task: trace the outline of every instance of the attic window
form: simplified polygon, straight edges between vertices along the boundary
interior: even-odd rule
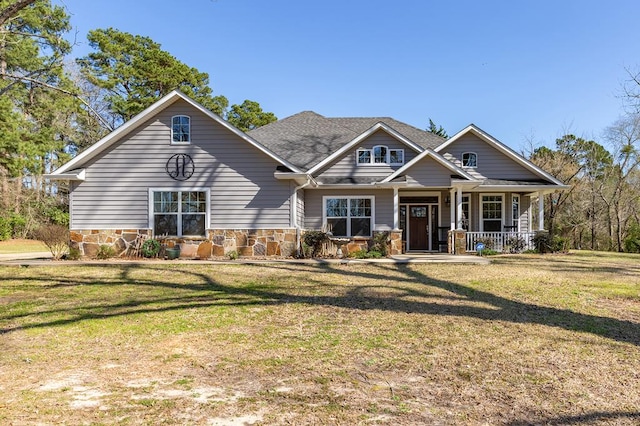
[[[172,143],[190,143],[190,117],[185,115],[178,115],[172,117]]]
[[[476,168],[477,166],[477,154],[472,152],[467,152],[462,154],[462,166],[465,167],[472,168]]]
[[[358,149],[356,153],[357,163],[359,165],[367,165],[372,164],[383,165],[400,165],[404,164],[404,149],[390,149],[386,146],[381,145],[379,146],[375,146],[371,149]]]

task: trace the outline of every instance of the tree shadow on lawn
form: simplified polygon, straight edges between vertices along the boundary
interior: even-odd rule
[[[632,420],[640,422],[640,412],[632,412],[616,411],[614,412],[595,412],[572,416],[564,416],[553,418],[549,418],[539,421],[532,422],[531,420],[517,420],[505,424],[508,426],[537,426],[550,425],[548,426],[561,425],[596,424],[597,422],[623,420]]]
[[[1,321],[17,321],[20,317],[62,313],[72,314],[68,318],[14,325],[0,329],[0,335],[22,329],[57,326],[86,320],[126,315],[218,306],[280,305],[290,303],[325,306],[362,310],[383,310],[396,312],[474,318],[490,321],[501,321],[524,324],[531,323],[597,335],[617,341],[640,346],[640,324],[633,322],[515,301],[454,282],[434,279],[405,264],[394,265],[372,264],[365,268],[351,269],[334,264],[308,265],[294,265],[280,264],[269,266],[292,276],[307,271],[301,291],[308,291],[314,285],[321,287],[324,294],[298,294],[291,285],[279,286],[273,283],[256,283],[237,286],[226,285],[213,278],[215,270],[210,273],[196,272],[187,265],[172,269],[151,265],[127,265],[109,266],[122,269],[118,279],[106,278],[63,279],[44,288],[53,288],[62,286],[93,285],[112,286],[131,285],[159,287],[187,292],[174,297],[152,297],[113,304],[97,303],[91,306],[64,308],[13,315],[0,313]],[[331,284],[322,277],[326,274],[335,274],[353,280],[378,280],[373,284]],[[138,277],[140,269],[162,274],[162,281]],[[169,273],[180,274],[183,283],[170,280]],[[327,295],[329,285],[336,288],[335,295]],[[52,281],[51,276],[41,277],[40,282]],[[375,292],[375,288],[394,291],[385,293]],[[417,290],[415,284],[424,284],[424,290]],[[239,282],[247,279],[239,273]],[[345,287],[349,290],[341,295]]]

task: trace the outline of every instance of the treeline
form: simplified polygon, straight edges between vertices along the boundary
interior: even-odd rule
[[[543,147],[534,150],[530,157],[532,161],[571,186],[570,190],[547,195],[545,201],[545,227],[553,234],[563,237],[572,248],[614,251],[640,252],[640,141],[640,115],[637,102],[637,79],[632,79],[632,85],[627,87],[626,98],[629,102],[629,110],[625,115],[606,129],[600,142],[569,135],[556,140],[555,149]]]
[[[72,26],[67,9],[45,0],[0,1],[0,239],[26,237],[43,223],[68,224],[68,202],[64,185],[47,183],[42,177],[174,89],[178,89],[242,130],[248,130],[277,120],[273,113],[263,111],[259,103],[247,99],[241,104],[230,105],[226,97],[212,92],[208,74],[182,63],[150,38],[119,31],[113,28],[92,30],[87,34],[92,53],[74,60],[70,57],[73,46],[68,40]]]

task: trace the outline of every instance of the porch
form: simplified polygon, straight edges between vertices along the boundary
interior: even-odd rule
[[[536,232],[522,232],[510,231],[508,232],[466,232],[465,238],[466,242],[466,252],[477,252],[477,245],[482,242],[485,250],[492,250],[505,253],[519,253],[523,251],[534,249],[533,238]]]

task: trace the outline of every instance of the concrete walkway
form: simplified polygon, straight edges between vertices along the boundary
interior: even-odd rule
[[[392,256],[388,258],[370,259],[355,259],[351,258],[337,259],[332,258],[320,259],[267,258],[257,259],[242,258],[235,260],[202,260],[180,259],[173,260],[143,259],[120,259],[114,258],[106,260],[53,261],[51,253],[47,252],[39,252],[35,253],[0,254],[0,265],[28,266],[45,265],[49,266],[78,265],[139,264],[156,264],[160,263],[183,264],[261,264],[276,263],[299,264],[328,264],[333,263],[348,264],[381,263],[410,264],[408,263],[459,263],[490,264],[489,259],[475,255],[452,255],[439,253],[427,254],[407,254]]]

